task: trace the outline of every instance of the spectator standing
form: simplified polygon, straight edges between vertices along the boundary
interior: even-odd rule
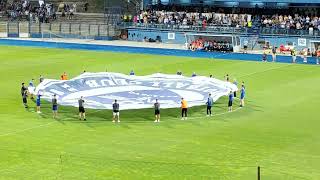
[[[276,49],[275,44],[272,48],[272,61],[275,62],[276,60],[276,53],[277,47]]]
[[[306,47],[303,52],[303,62],[306,63],[307,63],[307,59],[308,51]]]
[[[292,63],[296,63],[296,52],[293,48],[291,51],[292,61]]]
[[[320,54],[320,48],[319,48],[316,53],[316,64],[319,64]]]
[[[247,53],[248,44],[248,40],[246,39],[245,39],[243,44],[244,52],[245,53]]]
[[[264,51],[262,55],[262,60],[263,62],[267,62],[267,54],[265,50]]]

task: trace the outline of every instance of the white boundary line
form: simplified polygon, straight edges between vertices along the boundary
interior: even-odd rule
[[[193,116],[189,117],[188,118],[186,121],[190,119],[198,119],[202,118],[205,119],[209,119],[210,118],[211,119],[213,117],[219,116],[230,113],[237,111],[242,108],[240,107],[237,108],[231,112],[227,112],[229,111],[225,112],[216,114],[214,114],[211,116],[206,117],[208,116],[197,116],[191,117]]]
[[[281,67],[270,68],[262,71],[258,71],[246,74],[238,77],[239,78],[241,78],[254,75],[256,74],[263,73],[265,72],[274,70],[279,69],[293,65],[291,64],[286,64],[288,65],[280,66]]]
[[[56,121],[51,121],[53,122],[50,122],[36,126],[35,126],[28,128],[16,131],[8,132],[9,133],[0,134],[0,137],[8,136],[17,134],[23,132],[35,129],[46,126],[50,126],[49,125],[54,123]]]

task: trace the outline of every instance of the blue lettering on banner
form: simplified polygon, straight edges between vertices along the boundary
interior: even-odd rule
[[[95,109],[112,109],[112,104],[116,98],[120,104],[121,109],[134,109],[151,108],[157,98],[161,104],[161,108],[173,108],[180,107],[180,100],[182,96],[187,100],[190,107],[193,106],[204,105],[207,99],[209,93],[211,93],[214,101],[215,101],[222,96],[227,95],[230,91],[234,91],[238,90],[236,86],[231,83],[212,78],[202,76],[188,77],[176,75],[160,74],[160,73],[144,76],[130,76],[118,73],[100,72],[102,73],[84,73],[70,80],[54,80],[46,79],[36,87],[35,94],[42,92],[42,99],[51,100],[53,94],[57,94],[58,103],[61,105],[72,106],[78,107],[78,100],[82,95],[85,99],[85,107]]]

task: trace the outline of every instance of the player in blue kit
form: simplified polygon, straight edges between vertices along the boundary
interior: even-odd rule
[[[37,108],[36,109],[37,113],[41,113],[40,109],[41,107],[41,95],[39,92],[36,99],[36,104]]]
[[[52,100],[52,106],[53,118],[56,119],[58,114],[58,105],[57,101],[56,94],[54,94]]]
[[[244,105],[245,92],[245,88],[243,84],[240,91],[240,107],[243,107]]]
[[[232,108],[234,97],[233,93],[231,90],[228,96],[229,101],[228,102],[228,112],[232,112]]]

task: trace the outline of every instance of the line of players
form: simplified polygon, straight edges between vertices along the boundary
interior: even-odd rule
[[[303,63],[307,63],[308,61],[308,54],[311,52],[308,52],[308,49],[304,49],[304,50],[300,52],[301,56],[302,60],[303,58]],[[292,58],[292,63],[296,63],[297,57],[297,53],[295,49],[291,49],[290,52],[290,54]],[[277,58],[277,51],[276,47],[274,47],[271,49],[272,61],[273,62],[275,62]],[[262,54],[262,60],[263,62],[267,62],[267,58],[268,54],[267,49],[264,49],[263,53]],[[320,49],[316,51],[314,55],[315,55],[316,59],[316,64],[319,65],[320,53]]]
[[[120,122],[120,106],[116,99],[112,105],[113,109],[113,121],[111,122]],[[181,101],[181,120],[187,120],[188,114],[188,104],[186,100],[182,96]],[[86,117],[84,105],[85,101],[82,95],[81,97],[78,101],[79,113],[79,119],[82,120],[86,121]],[[53,118],[56,119],[58,115],[58,103],[56,95],[54,94],[51,101],[52,105]],[[28,92],[28,88],[25,87],[25,83],[22,83],[21,92],[23,103],[26,109],[27,108],[28,108],[27,102]],[[230,91],[228,95],[228,112],[232,112],[233,103],[234,99],[237,95],[237,93],[235,90],[234,92]],[[205,103],[207,107],[207,116],[212,116],[212,108],[214,103],[213,98],[212,99],[210,92],[209,94],[206,103]],[[160,104],[158,100],[157,98],[154,104],[155,120],[154,122],[160,122]],[[246,92],[244,82],[242,82],[240,92],[240,107],[244,107],[244,101]],[[41,94],[36,95],[36,109],[37,113],[41,113]],[[29,87],[34,87],[33,82],[33,78],[29,83]],[[229,82],[229,76],[228,73],[225,77],[225,81]],[[41,75],[40,78],[40,84],[43,80],[43,78]],[[234,80],[233,84],[238,85],[237,81],[235,80]],[[179,70],[177,74],[182,75],[182,74]],[[129,75],[133,75],[133,71],[131,71]],[[33,95],[31,93],[31,99],[33,99]],[[193,73],[193,76],[195,76],[195,73]],[[212,78],[212,75],[210,75],[210,78]]]

